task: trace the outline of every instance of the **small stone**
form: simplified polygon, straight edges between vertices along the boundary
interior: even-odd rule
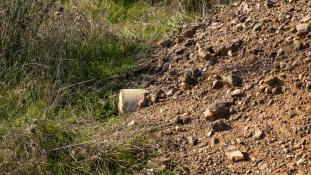
[[[230,75],[224,77],[224,81],[228,83],[229,85],[234,86],[241,86],[242,82],[242,80],[238,75],[234,74],[230,74]]]
[[[303,158],[299,159],[296,163],[298,165],[302,165],[306,164],[306,160]]]
[[[158,45],[162,46],[160,47],[168,48],[173,45],[174,42],[170,39],[165,39],[167,40],[164,40],[158,43]]]
[[[179,79],[180,79],[181,82],[188,83],[190,84],[191,82],[192,72],[190,71],[185,71],[185,73],[181,75]]]
[[[184,116],[182,117],[178,116],[177,118],[176,116],[175,123],[178,124],[185,125],[191,123],[191,118],[187,117],[188,116]]]
[[[311,56],[308,57],[307,56],[304,60],[303,58],[304,63],[310,63],[311,61]]]
[[[282,93],[282,88],[280,87],[274,87],[272,90],[272,94],[277,95]]]
[[[176,88],[173,88],[168,91],[166,93],[167,96],[173,96],[174,94],[177,90]]]
[[[133,126],[135,123],[135,121],[133,120],[127,124],[129,125],[127,126]]]
[[[283,83],[283,81],[277,77],[275,76],[271,77],[270,77],[264,80],[264,82],[270,86],[274,87],[279,86],[281,86]]]
[[[151,102],[156,103],[157,103],[159,99],[158,96],[154,95],[152,95],[151,98]]]
[[[166,95],[162,93],[164,92],[161,90],[159,90],[153,94],[151,94],[151,99],[150,97],[151,102],[155,103],[159,102],[160,99],[165,97],[162,95]]]
[[[183,34],[185,38],[192,38],[196,33],[197,28],[196,27],[192,27],[189,29],[185,30]]]
[[[183,121],[180,116],[179,116],[175,118],[175,123],[178,124],[183,124]]]
[[[307,23],[311,20],[311,16],[309,15],[305,16],[301,21],[303,23]]]
[[[223,87],[223,82],[219,80],[215,80],[214,82],[213,80],[212,88],[215,89],[219,89]]]
[[[229,50],[227,53],[228,56],[231,57],[233,56],[233,54],[232,50]]]
[[[310,33],[310,25],[308,24],[300,24],[296,26],[297,33],[298,35],[307,34],[309,31]]]
[[[242,23],[240,23],[235,26],[236,28],[236,30],[241,31],[243,31],[245,27],[246,26]]]
[[[208,59],[212,56],[211,55],[206,49],[202,48],[201,47],[198,51],[198,54],[200,58]]]
[[[219,143],[219,139],[217,138],[212,138],[212,144],[215,145]]]
[[[228,118],[230,113],[230,110],[226,104],[222,103],[218,103],[214,104],[208,107],[204,113],[204,118],[205,116],[207,120],[213,120],[211,121],[218,119],[224,118]]]
[[[230,93],[232,97],[233,96],[234,97],[243,95],[244,93],[245,92],[241,89],[237,89],[235,90]]]
[[[239,138],[237,139],[236,140],[237,144],[246,144]]]
[[[304,45],[301,41],[297,40],[293,40],[293,42],[295,50],[297,50],[298,51],[303,49],[304,47]]]
[[[203,143],[199,143],[198,146],[200,148],[202,148],[208,145],[208,143],[206,142],[201,142]]]
[[[184,53],[185,49],[186,48],[183,47],[179,48],[175,51],[176,55],[180,55]]]
[[[184,90],[190,90],[191,89],[191,85],[188,83],[182,82],[181,85],[181,89]]]
[[[264,133],[263,132],[260,128],[256,127],[254,131],[254,138],[257,139],[262,139],[264,137]]]
[[[231,129],[231,127],[228,121],[227,123],[227,120],[223,119],[222,119],[220,120],[218,120],[212,123],[212,127],[213,131],[217,132],[226,131]]]
[[[278,16],[278,21],[282,23],[286,22],[287,18],[287,14],[288,16],[287,12],[281,12]]]
[[[277,53],[277,57],[279,57],[283,55],[284,53],[283,49],[280,48]]]
[[[214,133],[214,131],[212,130],[210,130],[207,135],[208,137],[212,137]]]
[[[266,163],[262,162],[261,161],[258,165],[258,168],[263,171],[263,170],[267,169],[268,165]]]
[[[267,6],[269,8],[273,8],[275,4],[276,3],[272,0],[266,0],[265,2],[265,6]]]
[[[198,139],[194,137],[190,136],[189,138],[188,136],[188,142],[193,146],[197,145],[198,143]]]
[[[253,88],[253,84],[248,84],[245,86],[245,90],[251,90]]]
[[[230,146],[225,150],[225,154],[229,160],[236,162],[237,161],[241,161],[245,160],[245,157],[241,151],[235,146]]]
[[[290,153],[290,150],[287,148],[283,148],[283,152],[286,154]]]
[[[253,26],[253,27],[252,31],[255,32],[261,31],[262,29],[262,24],[263,23],[259,22],[257,23]]]
[[[201,70],[197,68],[193,68],[192,70],[191,68],[191,73],[193,78],[196,79],[201,76],[202,76],[202,71]]]
[[[171,66],[171,64],[170,63],[166,63],[164,64],[163,64],[161,72],[163,73],[167,71],[168,71]]]

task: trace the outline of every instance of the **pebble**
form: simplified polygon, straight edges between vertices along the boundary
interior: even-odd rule
[[[275,76],[271,77],[269,77],[264,80],[264,82],[270,86],[274,86],[273,87],[282,85],[283,83],[283,81],[277,77]]]
[[[229,85],[234,86],[241,86],[242,82],[242,80],[238,75],[234,74],[229,74],[231,75],[228,75],[223,78],[225,82],[227,82]]]
[[[254,131],[254,138],[257,139],[262,139],[264,137],[264,133],[263,132],[260,128],[256,127]]]
[[[214,133],[214,131],[212,130],[210,130],[207,135],[207,137],[212,137]]]
[[[227,120],[223,119],[222,119],[220,120],[218,120],[212,123],[212,130],[216,132],[219,132],[229,130],[231,129],[231,127],[228,121],[227,123]]]
[[[218,89],[222,88],[223,84],[223,82],[219,80],[215,80],[214,82],[213,80],[212,88],[214,89]]]
[[[235,146],[229,146],[225,151],[225,155],[226,155],[228,159],[234,162],[241,161],[245,160],[245,157],[241,151]]]
[[[305,16],[301,21],[303,23],[307,23],[311,20],[311,16],[309,15]]]
[[[309,31],[310,33],[310,24],[300,24],[296,26],[297,33],[298,35],[307,34]]]
[[[173,96],[177,90],[176,88],[173,88],[168,91],[166,93],[167,96]]]
[[[287,14],[288,16],[287,12],[281,12],[278,16],[278,21],[282,23],[284,23],[287,19]]]
[[[255,32],[261,31],[262,29],[262,23],[261,22],[257,22],[253,27],[252,31]]]
[[[279,57],[283,55],[284,53],[283,49],[280,48],[277,53],[277,57]]]
[[[215,145],[219,143],[219,139],[217,138],[212,138],[212,141],[211,141],[213,145]]]
[[[200,57],[206,59],[208,59],[211,55],[206,49],[200,48],[198,51],[199,58]]]
[[[299,159],[296,163],[298,165],[302,165],[306,164],[306,160],[303,158]]]
[[[208,107],[204,113],[204,117],[208,120],[214,120],[224,118],[228,118],[230,113],[230,109],[225,105],[227,104],[221,103],[218,103],[214,104]]]
[[[127,124],[129,125],[127,126],[133,126],[135,123],[135,121],[133,120]]]
[[[198,143],[198,139],[195,137],[190,136],[189,138],[188,136],[188,142],[193,146],[197,145]]]
[[[166,48],[170,47],[173,43],[174,42],[170,39],[165,39],[167,40],[164,40],[158,43],[158,45],[160,45],[162,47]]]
[[[265,171],[268,167],[269,166],[265,163],[262,162],[258,164],[258,168],[262,171]]]
[[[235,90],[230,93],[232,97],[233,96],[234,97],[243,95],[244,93],[245,92],[241,89],[237,89]]]

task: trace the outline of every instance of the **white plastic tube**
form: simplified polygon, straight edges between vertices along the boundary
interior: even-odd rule
[[[145,99],[145,97],[148,92],[147,90],[141,89],[122,89],[119,94],[119,98],[118,109],[120,113],[127,113],[132,112],[139,108]]]

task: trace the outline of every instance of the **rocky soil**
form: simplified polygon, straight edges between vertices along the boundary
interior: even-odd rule
[[[138,131],[149,132],[158,143],[161,151],[158,157],[150,161],[152,168],[138,173],[149,174],[155,169],[172,168],[176,170],[178,174],[207,174],[211,175],[228,174],[311,174],[311,32],[311,0],[250,0],[248,1],[235,1],[229,6],[216,7],[210,17],[198,20],[191,24],[185,25],[175,30],[169,38],[159,43],[159,47],[153,52],[150,61],[141,65],[135,72],[135,76],[139,77],[139,81],[132,82],[127,86],[135,88],[140,87],[151,91],[147,98],[148,106],[128,115],[126,122]]]

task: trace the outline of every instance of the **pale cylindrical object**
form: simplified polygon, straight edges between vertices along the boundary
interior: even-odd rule
[[[120,91],[119,98],[118,109],[120,113],[127,113],[135,111],[136,109],[140,107],[142,102],[145,100],[145,97],[148,91],[143,89],[123,89]]]

